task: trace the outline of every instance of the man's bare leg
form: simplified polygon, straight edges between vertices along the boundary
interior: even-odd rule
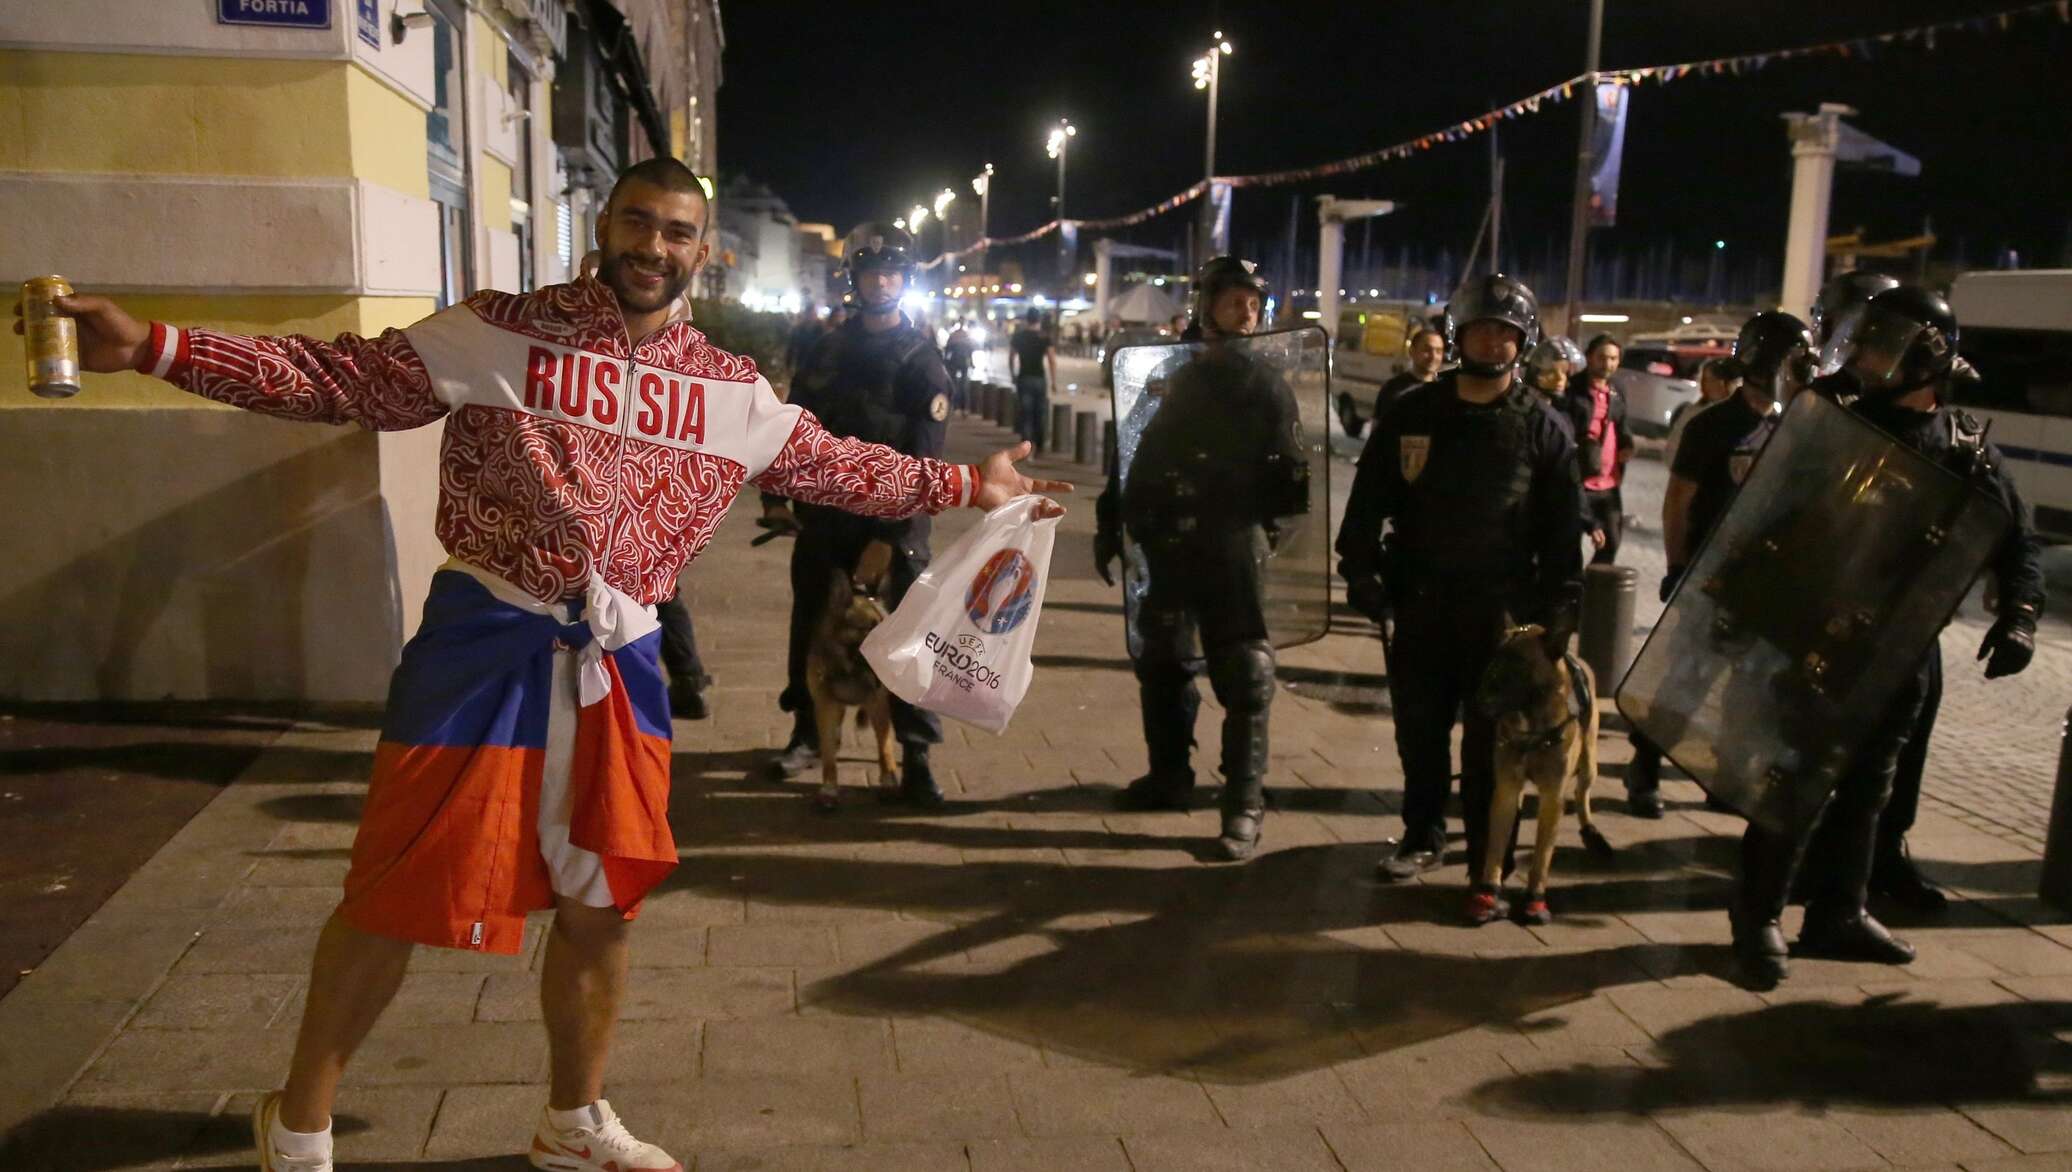
[[[410,942],[371,935],[351,927],[334,913],[323,928],[311,965],[310,988],[280,1109],[280,1124],[296,1132],[318,1132],[329,1126],[337,1087],[348,1062],[398,990],[413,946]]]
[[[629,924],[617,909],[588,907],[557,895],[556,913],[548,941],[541,983],[541,1001],[551,1049],[550,1108],[569,1112],[601,1099],[605,1066],[628,966]]]

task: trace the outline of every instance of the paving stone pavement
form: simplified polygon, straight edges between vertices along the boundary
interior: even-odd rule
[[[1551,927],[1461,926],[1461,859],[1416,883],[1386,887],[1372,876],[1401,794],[1374,640],[1353,625],[1287,655],[1275,709],[1268,850],[1243,867],[1204,863],[1214,813],[1118,815],[1109,795],[1143,765],[1136,706],[1114,599],[1090,568],[1091,499],[1079,498],[1058,539],[1033,688],[1004,736],[952,726],[936,759],[953,804],[926,818],[868,800],[860,745],[844,761],[854,799],[834,818],[812,813],[807,783],[773,784],[759,770],[781,738],[784,543],[752,548],[753,525],[737,513],[686,581],[716,687],[712,720],[679,724],[672,815],[684,861],[642,914],[608,1095],[633,1127],[697,1169],[1624,1169],[2072,1168],[2072,919],[2033,900],[2038,852],[2002,827],[1969,824],[1944,803],[1924,810],[1915,850],[1961,897],[1946,918],[1905,927],[1922,956],[1904,969],[1800,960],[1787,987],[1760,997],[1728,983],[1724,911],[1736,821],[1707,812],[1690,782],[1669,781],[1670,815],[1658,823],[1625,818],[1615,779],[1599,789],[1600,822],[1620,851],[1596,861],[1562,825]],[[0,1169],[247,1168],[244,1112],[281,1077],[306,982],[306,959],[342,876],[373,734],[307,722],[275,743],[0,1005]],[[535,917],[518,957],[419,951],[398,1001],[349,1072],[337,1122],[341,1168],[515,1169],[546,1090],[535,987],[545,920]],[[952,441],[967,456],[1006,438],[990,426],[958,423]],[[1608,774],[1624,759],[1623,740],[1607,737]],[[336,762],[335,776],[311,777],[310,757]],[[938,549],[976,518],[945,522]],[[1215,744],[1213,702],[1200,739]]]

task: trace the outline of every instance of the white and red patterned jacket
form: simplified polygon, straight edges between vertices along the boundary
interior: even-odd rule
[[[413,325],[370,339],[345,334],[329,343],[301,336],[248,337],[155,324],[140,369],[209,399],[284,418],[398,431],[446,418],[435,531],[449,555],[491,571],[545,602],[583,594],[593,568],[612,587],[646,604],[670,597],[680,571],[704,547],[745,481],[788,497],[888,519],[969,504],[978,486],[977,468],[906,456],[887,447],[829,435],[811,414],[778,400],[752,360],[719,350],[686,321],[673,321],[632,346],[613,292],[593,278],[521,295],[485,291]]]

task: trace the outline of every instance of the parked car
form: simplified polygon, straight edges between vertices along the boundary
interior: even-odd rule
[[[1697,372],[1708,358],[1730,356],[1738,331],[1719,324],[1695,323],[1664,332],[1634,335],[1623,347],[1620,367],[1612,379],[1627,399],[1629,427],[1638,435],[1660,438],[1666,436],[1676,408],[1698,398]]]

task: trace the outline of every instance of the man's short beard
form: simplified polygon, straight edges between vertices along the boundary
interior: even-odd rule
[[[654,296],[658,299],[652,304],[641,304],[638,298],[645,294],[628,289],[627,283],[622,283],[623,270],[628,258],[623,254],[606,257],[600,265],[599,278],[612,289],[623,307],[639,312],[651,312],[665,308],[682,296],[690,284],[691,274],[678,272],[668,265],[664,266],[664,281]]]

